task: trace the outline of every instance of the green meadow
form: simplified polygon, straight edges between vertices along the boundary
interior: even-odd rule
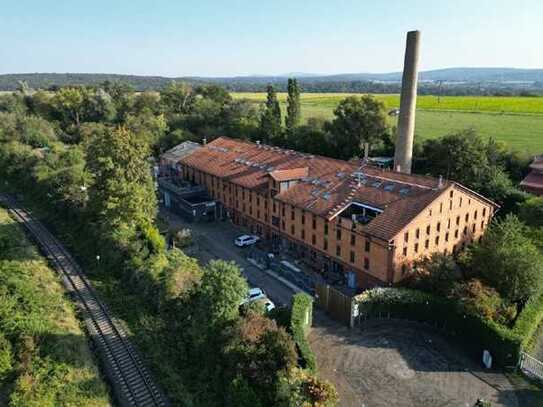
[[[520,97],[448,96],[439,98],[435,96],[419,96],[417,104],[416,135],[420,140],[439,137],[461,129],[472,128],[478,131],[481,135],[494,138],[507,144],[511,149],[531,154],[543,153],[543,97]],[[302,113],[304,120],[313,117],[328,119],[333,118],[333,110],[341,100],[352,94],[342,93],[306,93],[301,96]],[[399,95],[373,95],[383,101],[388,109],[397,108],[399,104]],[[266,97],[265,93],[233,93],[234,98],[245,98],[257,103],[263,102]],[[284,110],[286,99],[286,93],[279,93],[278,97]],[[391,124],[395,124],[396,118],[391,118]]]

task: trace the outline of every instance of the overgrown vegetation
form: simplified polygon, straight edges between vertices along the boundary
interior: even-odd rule
[[[543,321],[543,252],[532,236],[539,236],[541,227],[534,224],[530,227],[514,215],[509,215],[494,222],[490,227],[481,243],[473,245],[457,258],[440,254],[435,254],[416,263],[410,278],[404,283],[416,291],[377,291],[363,295],[361,299],[368,313],[381,312],[390,312],[397,316],[431,322],[448,330],[470,349],[480,352],[484,349],[492,350],[495,358],[502,366],[515,365],[521,350],[529,351],[538,328]],[[532,199],[521,212],[523,220],[529,221],[535,205]]]
[[[51,270],[24,236],[18,225],[8,217],[7,212],[0,208],[0,405],[19,406],[66,406],[70,405],[103,406],[110,405],[107,388],[101,378],[89,347],[89,343],[76,318],[74,309],[66,297],[55,272]]]
[[[156,227],[157,202],[148,157],[182,140],[214,134],[219,128],[245,128],[249,124],[243,103],[234,102],[228,93],[217,87],[204,87],[194,90],[183,84],[170,84],[158,99],[149,94],[136,95],[127,87],[117,84],[107,84],[102,89],[63,88],[53,95],[30,93],[9,96],[1,115],[14,116],[16,121],[27,123],[38,135],[44,130],[49,136],[44,142],[34,143],[0,121],[0,177],[5,181],[1,188],[24,194],[25,201],[53,227],[85,266],[98,290],[114,311],[126,321],[133,336],[171,400],[175,405],[252,405],[333,405],[337,397],[333,387],[315,377],[313,372],[298,367],[299,354],[292,336],[282,327],[255,309],[240,314],[239,305],[248,293],[247,284],[236,264],[216,261],[203,267],[177,249],[167,250],[165,241]],[[258,118],[256,114],[251,129],[258,129]]]

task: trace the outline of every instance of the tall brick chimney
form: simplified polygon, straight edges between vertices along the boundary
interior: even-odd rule
[[[417,90],[420,35],[420,31],[411,31],[407,33],[406,46],[400,103],[400,109],[398,125],[398,134],[395,147],[394,170],[405,173],[411,173],[414,136]]]

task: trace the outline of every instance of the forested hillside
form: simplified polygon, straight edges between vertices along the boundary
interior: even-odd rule
[[[280,91],[287,91],[287,76],[250,76],[228,77],[173,77],[80,73],[28,73],[24,74],[8,74],[0,75],[0,91],[12,91],[17,89],[20,81],[24,81],[33,89],[56,89],[63,86],[85,85],[95,86],[105,81],[123,81],[139,91],[159,90],[174,80],[189,83],[193,85],[212,84],[223,86],[230,91],[241,92],[264,92],[268,84],[272,84]],[[483,68],[451,68],[420,73],[419,94],[462,95],[543,95],[543,70],[537,70],[498,68],[491,69]],[[400,89],[401,73],[377,74],[300,75],[299,82],[305,92],[341,92],[364,93],[399,93]]]

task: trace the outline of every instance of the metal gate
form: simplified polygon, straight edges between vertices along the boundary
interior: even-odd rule
[[[519,362],[520,369],[524,372],[541,380],[543,380],[543,362],[542,362],[527,354],[528,353],[521,352],[520,363]]]

